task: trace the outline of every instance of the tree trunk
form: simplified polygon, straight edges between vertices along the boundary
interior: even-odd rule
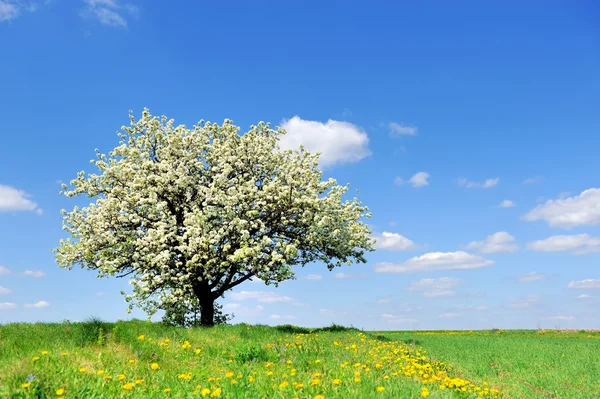
[[[202,326],[214,326],[214,299],[210,296],[205,296],[207,297],[200,298],[201,316],[200,318]]]

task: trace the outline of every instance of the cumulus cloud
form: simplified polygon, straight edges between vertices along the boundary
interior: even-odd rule
[[[388,320],[388,322],[396,324],[413,324],[418,322],[418,320],[414,318],[409,318],[404,316],[387,313],[383,313],[381,317]]]
[[[30,304],[24,304],[23,307],[26,308],[42,308],[49,307],[50,305],[48,302],[44,301],[40,301]]]
[[[493,261],[484,259],[483,257],[475,255],[462,251],[454,252],[432,252],[419,256],[411,258],[403,263],[380,262],[373,266],[374,271],[380,273],[408,273],[432,271],[451,270],[469,270],[494,265]]]
[[[537,177],[532,177],[528,178],[523,181],[523,184],[531,184],[543,181],[543,177],[539,176],[535,176]]]
[[[583,279],[585,280],[573,281],[569,282],[568,287],[568,288],[573,289],[600,289],[600,279]]]
[[[412,136],[416,135],[417,131],[417,128],[413,126],[403,125],[395,122],[391,122],[387,125],[390,131],[390,135],[393,137],[407,136]]]
[[[430,174],[426,172],[418,172],[412,176],[408,181],[406,181],[400,177],[395,178],[394,182],[399,185],[406,183],[410,183],[413,187],[418,188],[430,185],[429,184],[428,179],[430,178]]]
[[[19,6],[15,2],[11,1],[0,1],[0,22],[4,22],[9,21],[19,16],[20,10]]]
[[[3,266],[0,266],[0,275],[3,275],[10,274],[10,273],[9,269]]]
[[[473,241],[465,246],[466,249],[477,250],[481,253],[487,254],[500,253],[508,253],[517,251],[519,247],[514,237],[506,232],[497,232],[488,236],[485,240],[479,241]]]
[[[358,275],[350,273],[346,273],[340,272],[338,274],[337,272],[334,276],[335,279],[342,279],[361,278],[365,278],[367,277],[366,273],[362,273]]]
[[[374,248],[391,251],[406,251],[416,249],[417,245],[409,239],[399,234],[395,233],[388,232],[384,232],[380,234],[373,234],[372,236],[376,241]]]
[[[10,289],[0,286],[0,295],[7,295],[12,293],[12,291]]]
[[[582,294],[578,296],[577,295],[576,299],[581,300],[588,300],[594,298],[590,295],[586,294]]]
[[[549,277],[545,274],[534,272],[530,272],[528,273],[516,276],[517,281],[520,283],[526,283],[538,281],[545,280]]]
[[[483,188],[485,189],[490,188],[498,184],[498,183],[500,179],[501,178],[497,177],[495,178],[491,178],[487,179],[483,182],[475,182],[471,181],[466,178],[459,178],[458,180],[458,184],[459,186],[463,186],[469,188]]]
[[[512,299],[509,304],[510,307],[518,309],[528,308],[536,306],[541,303],[541,296],[534,294],[530,294],[523,297]]]
[[[14,303],[10,302],[0,302],[0,310],[7,309],[13,309],[17,307],[18,306]]]
[[[223,311],[228,312],[232,312],[234,311],[238,312],[238,315],[246,315],[244,316],[260,314],[264,311],[264,307],[260,305],[254,306],[256,307],[251,307],[243,306],[237,303],[228,303],[223,305]]]
[[[27,271],[23,272],[23,275],[27,277],[40,278],[45,276],[46,275],[43,271],[39,271],[25,270]]]
[[[344,311],[338,311],[331,309],[326,308],[322,308],[320,309],[320,313],[321,315],[330,316],[345,316],[349,315],[349,313]]]
[[[392,301],[391,299],[387,298],[382,298],[377,301],[377,304],[384,304],[391,303]]]
[[[514,202],[510,200],[503,200],[499,205],[499,207],[506,208],[512,207],[516,206],[515,202]]]
[[[316,274],[310,274],[306,276],[307,281],[308,280],[322,280],[323,278],[323,276]]]
[[[0,185],[0,212],[21,211],[38,211],[38,215],[41,213],[41,209],[39,209],[37,204],[29,199],[31,196],[23,191],[6,185]]]
[[[561,198],[554,200],[548,200],[543,204],[539,205],[529,212],[522,216],[522,219],[528,221],[545,221],[550,227],[570,228],[579,226],[600,224],[600,188],[591,188],[574,197]]]
[[[131,4],[122,4],[116,0],[84,0],[86,7],[82,15],[83,17],[95,19],[105,26],[127,28],[128,22],[124,15],[128,15],[136,17],[139,13],[139,9],[135,6]]]
[[[452,290],[464,283],[462,280],[457,278],[442,277],[437,279],[423,279],[410,282],[408,288],[409,291],[416,291],[420,292],[422,296],[429,298],[443,297],[454,296],[456,293]]]
[[[292,298],[287,296],[283,296],[278,293],[274,292],[250,291],[242,291],[230,294],[230,298],[235,301],[246,300],[256,300],[263,303],[275,303],[288,302],[292,301]]]
[[[457,313],[447,312],[449,313],[445,313],[439,314],[440,319],[441,318],[456,318],[461,317],[464,315],[461,313]]]
[[[348,122],[329,120],[325,123],[317,121],[304,120],[295,115],[292,119],[282,121],[281,127],[285,129],[287,133],[281,139],[279,144],[282,149],[298,149],[301,144],[311,152],[320,152],[319,164],[323,167],[337,164],[357,162],[371,155],[368,145],[368,135],[360,128]]]
[[[580,234],[578,235],[564,235],[552,236],[548,238],[528,243],[527,246],[528,250],[543,252],[562,252],[567,251],[576,255],[581,255],[596,252],[600,252],[600,237],[594,237],[587,234]]]

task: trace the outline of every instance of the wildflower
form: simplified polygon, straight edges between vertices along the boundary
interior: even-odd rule
[[[131,359],[127,362],[132,363],[136,362],[135,361],[134,359]]]
[[[22,386],[23,388],[27,388],[32,384],[29,382],[25,382],[27,383],[23,383]]]
[[[158,363],[152,363],[151,365],[151,369],[153,370],[157,370],[159,367]]]
[[[171,388],[168,388],[164,389],[164,392],[167,393],[171,392]]]
[[[342,382],[342,380],[340,379],[335,379],[331,382],[335,385],[340,385]]]
[[[138,340],[142,341],[146,338],[145,337],[142,333],[142,335],[138,336]]]
[[[64,393],[64,388],[60,388],[56,390],[56,395],[58,396],[62,396]]]
[[[135,384],[142,384],[144,381],[144,379],[137,379],[135,382]]]
[[[319,394],[315,396],[314,399],[325,399],[325,396],[321,394]]]
[[[104,370],[98,370],[97,373],[97,375],[102,375],[104,372]]]
[[[123,374],[119,374],[118,376],[118,380],[121,381],[127,377]]]
[[[421,390],[420,396],[424,398],[428,397],[429,395],[429,389],[428,391],[427,387],[423,387]]]
[[[316,378],[314,379],[313,380],[310,385],[313,386],[319,385],[318,384],[322,381],[317,378]]]
[[[222,391],[221,388],[218,388],[214,390],[210,395],[210,397],[215,397],[220,396]]]
[[[68,353],[64,352],[59,353],[62,355],[60,356],[67,356],[67,354]]]
[[[206,396],[210,394],[210,392],[211,392],[209,388],[204,388],[201,392],[202,396]]]
[[[123,386],[122,388],[126,390],[131,390],[133,389],[133,385],[132,383],[128,383],[124,385]]]
[[[34,375],[30,374],[30,376],[29,374],[26,380],[26,382],[29,382],[36,379],[37,378],[36,375]]]
[[[38,359],[39,361],[39,357],[38,356],[34,356],[32,359],[33,362],[37,361]]]
[[[48,353],[48,351],[46,350],[44,350],[40,353],[43,355],[47,355]]]
[[[386,388],[382,386],[378,386],[376,389],[377,392],[383,392],[385,389]]]
[[[250,375],[249,377],[248,375],[248,381],[251,383],[255,381],[255,378],[254,377]]]
[[[78,370],[83,373],[86,372],[86,368],[84,367],[82,367]]]
[[[199,348],[195,350],[196,355],[197,354],[200,354],[201,352],[201,348],[200,350]]]
[[[225,376],[227,378],[229,378],[233,376],[234,374],[234,373],[230,371],[226,373]]]
[[[112,376],[110,375],[106,375],[104,378],[108,380],[112,379]]]
[[[279,388],[286,388],[289,384],[289,382],[287,381],[282,382],[279,386]]]

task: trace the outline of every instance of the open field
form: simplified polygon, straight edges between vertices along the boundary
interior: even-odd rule
[[[440,398],[600,398],[600,364],[596,361],[600,348],[600,334],[595,332],[513,331],[443,332],[365,332],[335,326],[315,331],[289,326],[274,327],[245,325],[219,326],[209,329],[185,329],[138,321],[110,323],[92,321],[84,323],[31,324],[10,324],[0,327],[0,396],[9,398],[172,398],[216,397],[227,398]]]

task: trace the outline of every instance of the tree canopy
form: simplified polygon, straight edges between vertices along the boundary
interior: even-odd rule
[[[285,131],[261,122],[242,135],[232,121],[226,119],[222,125],[201,121],[190,129],[167,118],[152,116],[146,108],[138,121],[130,112],[130,125],[121,127],[120,144],[106,155],[96,149],[96,158],[90,162],[98,168],[98,173],[79,172],[69,186],[63,184],[61,193],[68,197],[84,195],[96,199],[89,206],[62,212],[63,228],[71,237],[61,240],[54,253],[59,266],[70,269],[75,265],[97,271],[99,277],[128,277],[133,288],[133,294],[124,294],[130,311],[135,305],[146,311],[149,317],[167,304],[196,297],[202,308],[202,325],[213,325],[213,302],[229,290],[254,276],[274,285],[294,277],[293,267],[321,260],[329,270],[344,264],[365,263],[364,253],[373,249],[370,228],[361,219],[371,217],[368,208],[357,199],[342,200],[349,187],[338,185],[335,179],[322,180],[317,154],[312,154],[301,146],[296,150],[280,150],[278,142]]]

